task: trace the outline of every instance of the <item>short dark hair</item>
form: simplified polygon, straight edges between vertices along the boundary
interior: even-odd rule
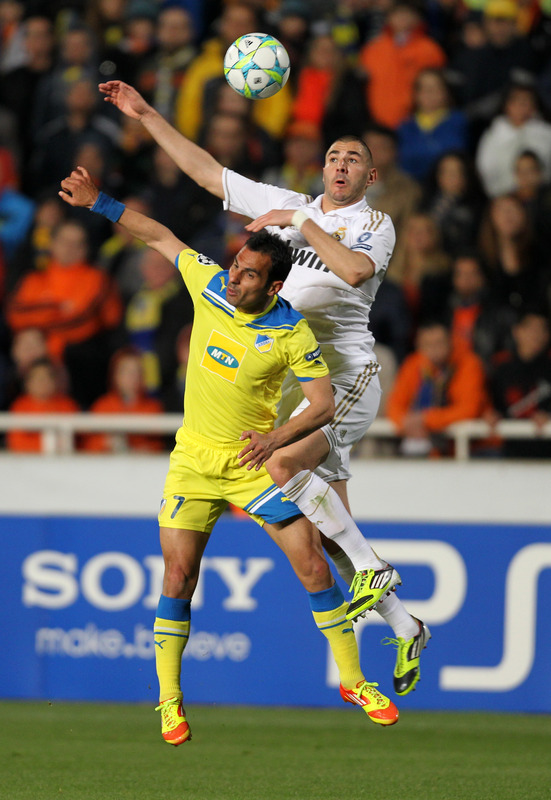
[[[292,267],[292,251],[290,245],[275,234],[270,233],[266,230],[262,230],[251,235],[244,245],[254,252],[259,252],[268,255],[271,260],[271,266],[268,275],[267,282],[280,281],[285,281]]]
[[[373,166],[373,157],[370,149],[365,141],[359,135],[351,134],[344,134],[333,139],[330,146],[327,149],[328,152],[336,141],[341,141],[346,143],[351,142],[358,142],[366,152],[370,166]]]

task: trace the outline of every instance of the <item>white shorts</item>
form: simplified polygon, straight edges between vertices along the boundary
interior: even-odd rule
[[[377,415],[382,392],[378,375],[381,366],[376,362],[370,362],[354,371],[331,376],[336,408],[332,422],[322,428],[330,447],[330,451],[326,459],[314,472],[328,482],[340,480],[347,480],[352,476],[349,470],[350,452],[353,445],[360,441]],[[276,427],[302,411],[308,405],[308,401],[304,396],[299,383],[290,371],[282,386],[282,398],[279,405]]]

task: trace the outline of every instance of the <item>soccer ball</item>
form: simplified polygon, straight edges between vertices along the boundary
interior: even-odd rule
[[[238,93],[250,99],[261,99],[270,97],[278,92],[284,86],[288,79],[290,71],[290,60],[287,52],[281,43],[275,38],[263,33],[251,33],[239,37],[228,49],[224,58],[224,74],[230,86]]]

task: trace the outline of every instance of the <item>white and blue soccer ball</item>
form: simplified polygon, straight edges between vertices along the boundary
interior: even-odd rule
[[[266,34],[257,32],[244,35],[238,38],[228,49],[224,58],[224,74],[230,86],[238,93],[250,99],[261,99],[270,97],[278,92],[284,86],[288,79],[290,71],[290,62],[288,54],[283,45],[275,38]]]

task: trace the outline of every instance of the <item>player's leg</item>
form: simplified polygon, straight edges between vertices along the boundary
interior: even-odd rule
[[[318,505],[318,509],[343,522],[344,531],[340,535],[322,535],[323,544],[343,580],[354,589],[354,596],[347,612],[349,619],[353,619],[366,610],[365,597],[367,593],[370,608],[375,608],[393,629],[396,638],[391,640],[397,647],[397,656],[394,674],[394,687],[398,694],[406,694],[414,688],[419,678],[419,656],[430,635],[427,626],[410,615],[388,584],[379,594],[379,601],[374,603],[370,583],[388,572],[370,574],[370,560],[375,554],[357,527],[352,521],[347,497],[346,482],[350,476],[348,461],[350,448],[361,439],[377,414],[381,391],[377,374],[370,364],[357,375],[335,381],[336,413],[332,424],[304,440],[274,453],[272,465],[279,459],[279,466],[287,470],[278,476],[278,483],[287,494],[286,478],[293,484],[301,470],[317,468],[316,480],[309,485],[314,491],[309,497],[307,490],[304,500],[295,501],[307,517],[312,518],[305,505],[310,499],[315,505],[316,489],[326,506]],[[280,408],[282,421],[302,408],[304,401],[294,410],[300,390],[298,385],[289,382]],[[329,526],[320,525],[319,529],[324,534],[329,530]],[[331,492],[323,493],[323,485],[331,485]],[[292,457],[291,462],[283,463],[289,453]],[[379,562],[383,571],[387,566],[386,562]]]
[[[361,669],[357,644],[352,624],[346,620],[347,604],[338,585],[334,581],[323,553],[319,534],[303,516],[296,518],[264,525],[265,529],[284,553],[307,592],[315,624],[328,641],[339,672],[340,680],[340,691],[344,701],[360,705],[372,721],[384,725],[394,724],[398,719],[398,711],[395,705],[376,689],[377,684],[367,683]]]
[[[379,366],[372,361],[353,374],[342,375],[333,380],[336,408],[334,419],[329,425],[302,440],[275,452],[266,465],[275,482],[325,536],[335,542],[348,556],[354,566],[355,574],[351,588],[353,597],[347,612],[348,619],[352,620],[372,607],[400,581],[400,576],[391,566],[379,559],[357,526],[336,492],[330,486],[331,481],[350,478],[347,465],[350,447],[361,438],[377,414],[381,393],[378,375]],[[290,409],[297,396],[297,386],[293,384],[286,387],[280,409],[281,420],[299,412],[308,401],[304,398],[290,414]]]
[[[183,694],[180,681],[182,656],[189,637],[190,625],[190,603],[197,581],[201,560],[209,535],[200,531],[160,527],[160,538],[165,566],[162,595],[159,600],[154,626],[154,641],[157,676],[159,681],[159,705],[156,709],[161,711],[162,723],[162,736],[168,744],[179,745],[191,738],[191,733],[182,704]]]
[[[352,619],[375,605],[382,596],[400,582],[398,572],[379,559],[363,535],[332,486],[312,471],[328,457],[330,446],[325,431],[319,430],[298,442],[276,451],[266,464],[269,473],[285,495],[296,504],[301,511],[324,536],[336,543],[347,555],[352,563],[357,577],[350,611],[355,613],[348,618]],[[361,602],[357,591],[361,582]]]
[[[164,563],[163,589],[158,606],[154,629],[155,655],[160,691],[158,708],[161,712],[163,738],[170,744],[178,745],[191,737],[182,704],[181,673],[182,655],[188,640],[190,628],[191,600],[197,583],[202,555],[215,522],[228,504],[219,498],[208,476],[217,469],[216,455],[192,441],[181,428],[177,434],[175,447],[171,455],[158,518]]]
[[[395,645],[397,652],[394,674],[394,688],[396,693],[402,696],[414,690],[420,678],[420,660],[421,654],[431,636],[429,628],[426,624],[409,613],[395,592],[387,592],[373,608],[393,630],[395,638],[387,639],[386,643]],[[324,539],[323,545],[338,569],[342,578],[349,584],[354,578],[355,570],[351,562],[343,551],[339,551],[338,546],[330,540]],[[347,481],[341,480],[331,484],[348,510]]]
[[[201,558],[209,536],[205,532],[160,527],[160,538],[165,566],[162,593],[160,597],[154,626],[156,662],[160,688],[159,701],[163,701],[174,696],[182,697],[180,682],[181,657],[189,637],[191,599],[197,583]]]
[[[328,640],[340,673],[344,699],[362,706],[373,721],[383,724],[391,724],[397,720],[398,712],[393,704],[376,690],[375,685],[366,683],[360,667],[358,650],[352,626],[344,617],[347,606],[339,586],[335,584],[324,555],[319,533],[299,511],[277,488],[266,470],[249,471],[244,468],[233,468],[228,474],[224,487],[224,498],[247,511],[261,524],[286,555],[299,579],[307,591],[316,624]]]

